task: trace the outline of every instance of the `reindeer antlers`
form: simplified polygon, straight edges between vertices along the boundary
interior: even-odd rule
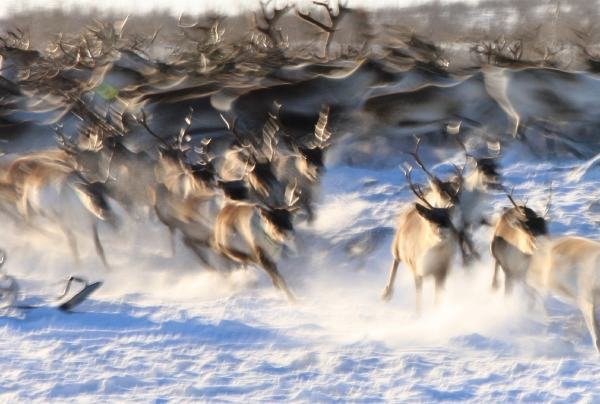
[[[288,206],[286,207],[292,207],[296,205],[300,198],[300,195],[299,195],[301,191],[297,189],[297,179],[294,179],[294,183],[290,190],[289,186],[285,188],[285,196],[286,202]]]
[[[504,191],[507,197],[513,206],[520,212],[522,212],[522,210],[520,206],[516,203],[512,196],[514,191],[514,186],[513,186],[509,194],[506,190],[505,188]]]
[[[419,184],[414,184],[412,180],[411,175],[413,168],[411,165],[407,170],[404,171],[407,180],[409,185],[409,187],[419,200],[420,200],[428,207],[432,209],[433,209],[433,206],[429,203],[425,197],[423,192]]]
[[[553,194],[553,191],[552,182],[550,182],[549,187],[549,194],[548,199],[545,210],[544,211],[543,217],[546,218],[549,216],[550,211],[551,207],[551,203]]]
[[[260,24],[259,23],[256,13],[253,14],[253,20],[255,29],[271,42],[272,46],[277,48],[282,47],[288,46],[287,39],[283,34],[281,28],[276,27],[277,22],[291,9],[291,5],[287,4],[282,8],[278,9],[275,3],[271,14],[267,9],[272,0],[265,1],[267,2],[260,1],[260,5],[262,14],[262,18],[266,24],[266,27]],[[264,46],[269,47],[267,41],[263,41]]]
[[[315,137],[318,141],[318,147],[322,147],[321,148],[327,144],[332,134],[330,130],[327,129],[329,118],[330,107],[327,105],[322,105],[318,120],[315,125],[315,129],[314,131]]]
[[[409,155],[413,156],[414,159],[417,164],[425,173],[432,182],[437,183],[435,184],[442,182],[427,169],[425,165],[421,159],[419,155],[419,150],[421,143],[421,139],[420,137],[416,137],[416,143],[415,150],[412,152],[408,152]]]
[[[329,57],[329,50],[333,38],[333,34],[337,31],[337,27],[345,15],[351,11],[344,5],[340,3],[337,3],[337,14],[335,8],[328,2],[314,0],[313,4],[323,7],[328,14],[331,24],[328,25],[311,16],[310,11],[304,13],[298,10],[296,12],[299,17],[322,30],[326,35],[324,54],[324,58]]]

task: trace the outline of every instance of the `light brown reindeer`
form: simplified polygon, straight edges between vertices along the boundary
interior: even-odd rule
[[[109,267],[98,232],[98,221],[104,221],[113,226],[117,226],[117,219],[107,201],[102,184],[86,181],[74,166],[74,162],[68,154],[60,150],[48,150],[50,151],[32,153],[16,158],[4,169],[1,196],[13,198],[2,202],[5,206],[14,203],[14,211],[19,220],[26,225],[43,231],[42,224],[47,221],[59,227],[66,237],[76,261],[80,261],[76,238],[71,228],[75,223],[88,219],[92,229],[94,244],[98,255],[107,269]]]
[[[243,265],[254,264],[266,271],[276,288],[282,290],[287,296],[290,301],[294,301],[295,297],[277,267],[276,263],[282,254],[285,245],[292,242],[293,232],[292,213],[298,200],[296,189],[292,188],[286,192],[287,206],[274,208],[246,202],[228,202],[219,213],[216,219],[215,230],[215,247],[225,256]]]
[[[505,293],[511,293],[514,281],[522,281],[530,295],[535,291],[554,295],[574,304],[581,310],[595,347],[600,353],[600,325],[597,310],[600,303],[600,242],[581,237],[573,236],[552,237],[548,235],[545,218],[523,205],[517,205],[509,193],[509,199],[514,206],[504,213],[496,225],[492,247],[492,253],[496,261],[493,286],[497,287],[497,274],[500,266],[505,274]]]
[[[482,224],[489,225],[489,219],[491,208],[491,192],[502,188],[496,162],[494,158],[477,158],[468,153],[466,147],[457,137],[458,142],[464,150],[466,159],[464,166],[460,169],[454,165],[455,175],[448,180],[442,181],[427,169],[419,155],[420,139],[417,139],[417,145],[414,152],[410,153],[420,167],[427,175],[430,188],[425,194],[427,201],[436,207],[444,207],[457,206],[453,213],[452,221],[456,226],[472,232]],[[473,258],[478,258],[479,254],[475,249],[472,241],[466,232],[463,232],[461,242],[465,247],[466,256],[463,256],[463,261],[468,262]]]
[[[184,242],[210,270],[212,266],[207,257],[208,251],[211,247],[214,221],[221,204],[221,198],[216,188],[213,187],[214,173],[209,165],[199,167],[191,165],[184,161],[180,150],[161,150],[155,171],[157,183],[153,191],[153,201],[155,213],[161,222],[166,225],[170,233],[172,255],[175,255],[175,233],[177,229],[182,233]]]
[[[408,170],[406,175],[410,188],[419,200],[405,209],[398,218],[396,234],[392,246],[393,261],[387,284],[382,295],[382,299],[387,301],[391,299],[398,266],[400,262],[404,262],[413,274],[416,291],[416,310],[419,315],[421,311],[421,296],[423,279],[432,276],[435,281],[435,299],[437,303],[449,272],[452,259],[457,247],[462,248],[459,235],[460,231],[456,229],[451,220],[453,207],[436,208],[428,202],[419,186],[413,184],[410,175],[412,170]]]
[[[566,236],[555,238],[541,236],[536,239],[535,248],[528,267],[526,280],[528,285],[541,292],[555,295],[576,305],[582,312],[596,350],[600,353],[600,319],[597,310],[600,303],[600,242],[586,238],[573,236]]]
[[[492,289],[496,290],[499,286],[498,277],[500,267],[504,273],[505,283],[505,294],[511,294],[515,282],[524,282],[532,255],[535,251],[536,237],[548,235],[547,223],[544,217],[524,205],[519,205],[513,200],[512,193],[506,195],[513,206],[505,211],[495,224],[491,247],[491,252],[495,262]]]

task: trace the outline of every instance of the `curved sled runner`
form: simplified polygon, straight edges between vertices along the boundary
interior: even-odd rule
[[[55,308],[64,312],[69,312],[82,303],[104,283],[100,281],[89,283],[84,279],[79,277],[71,276],[68,280],[64,291],[61,296],[58,297],[57,300],[63,299],[69,292],[73,282],[77,282],[84,285],[83,289],[78,292]],[[25,310],[37,309],[48,306],[36,305],[16,305],[12,307]]]
[[[95,291],[101,286],[102,286],[103,282],[99,281],[98,282],[94,282],[86,285],[82,290],[65,302],[58,306],[58,309],[62,311],[70,311],[77,306],[87,299],[89,295],[90,295]]]

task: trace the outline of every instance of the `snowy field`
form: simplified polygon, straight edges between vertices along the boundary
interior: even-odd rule
[[[74,269],[64,242],[32,234],[28,242],[9,236],[7,270],[21,280],[23,292],[28,302],[53,304],[52,297],[60,292],[57,280],[75,272],[105,281],[105,286],[69,315],[48,307],[27,312],[5,311],[0,315],[0,402],[75,402],[289,401],[318,402],[341,401],[445,401],[506,402],[521,401],[594,402],[600,400],[600,361],[578,309],[548,297],[545,301],[545,314],[541,307],[529,310],[520,292],[508,299],[490,289],[493,267],[489,254],[490,229],[482,228],[475,237],[484,258],[469,268],[461,268],[457,259],[441,305],[434,308],[432,284],[424,288],[425,309],[421,318],[415,317],[413,281],[401,264],[394,299],[388,304],[379,299],[391,260],[390,247],[395,213],[412,198],[399,168],[381,171],[335,166],[326,173],[316,224],[299,229],[299,255],[284,262],[282,270],[300,301],[290,305],[261,272],[250,268],[223,277],[203,273],[182,245],[172,260],[163,226],[123,226],[120,244],[108,242],[108,254],[116,268],[110,273],[105,273],[89,245],[81,271]],[[600,210],[597,161],[527,162],[508,153],[502,160],[504,182],[515,186],[515,196],[539,211],[545,206],[552,181],[551,233],[599,237]],[[499,193],[495,201],[497,215],[509,201]],[[103,229],[104,240],[110,237],[109,229]]]

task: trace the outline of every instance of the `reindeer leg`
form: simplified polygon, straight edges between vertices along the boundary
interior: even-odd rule
[[[390,301],[393,295],[393,289],[397,272],[398,266],[401,260],[394,258],[390,271],[387,284],[381,296],[382,300],[386,301]]]
[[[103,246],[99,237],[98,228],[98,222],[96,221],[95,220],[92,226],[94,243],[96,251],[103,264],[106,269],[106,270],[110,270],[111,268],[106,258],[105,252]]]
[[[171,252],[171,256],[172,258],[175,257],[176,253],[176,240],[175,233],[176,229],[172,226],[168,226],[170,242]]]
[[[580,299],[580,308],[584,316],[585,321],[592,338],[592,341],[598,352],[600,353],[600,339],[599,341],[600,331],[598,321],[596,314],[597,303],[596,305],[597,298],[593,297],[591,302],[585,299]]]
[[[445,283],[447,276],[447,269],[435,274],[435,288],[434,303],[437,307],[440,303],[442,294],[443,294]]]
[[[471,261],[470,252],[470,251],[468,247],[468,243],[466,241],[466,237],[464,233],[460,232],[458,237],[459,239],[458,241],[460,245],[461,257],[463,265],[465,266],[469,265]]]
[[[505,290],[505,296],[510,296],[512,293],[514,284],[514,280],[512,277],[512,276],[505,272],[505,287],[504,292]]]
[[[470,260],[478,260],[480,259],[480,255],[475,248],[474,244],[471,238],[467,235],[465,235],[465,240],[464,240],[469,252],[469,256]]]
[[[494,272],[493,275],[492,286],[491,286],[493,291],[496,291],[499,287],[498,277],[500,266],[498,260],[495,260]]]
[[[416,312],[417,316],[420,316],[422,311],[421,304],[422,288],[422,284],[423,280],[422,276],[416,275],[414,275],[415,288],[416,292]]]
[[[289,301],[294,302],[296,301],[296,299],[292,292],[289,289],[284,279],[281,275],[277,268],[275,263],[268,259],[262,250],[259,247],[256,252],[259,261],[261,265],[265,270],[271,278],[274,286],[279,289],[283,291],[286,295]]]
[[[525,283],[524,284],[524,289],[528,299],[528,309],[532,312],[537,304],[539,303],[541,310],[546,317],[548,317],[548,313],[544,305],[544,301],[541,295],[532,287]]]
[[[205,268],[214,273],[216,270],[209,261],[205,254],[205,252],[202,248],[203,246],[209,248],[211,247],[206,243],[186,237],[184,237],[183,241],[186,246],[191,249],[199,260],[204,264],[205,264]]]
[[[310,199],[306,198],[301,200],[302,207],[303,207],[307,215],[307,221],[310,225],[314,222],[315,218],[315,214]]]
[[[75,262],[77,266],[80,266],[81,260],[79,252],[76,238],[73,232],[64,224],[60,224],[60,227],[64,234],[66,238],[73,257]]]

